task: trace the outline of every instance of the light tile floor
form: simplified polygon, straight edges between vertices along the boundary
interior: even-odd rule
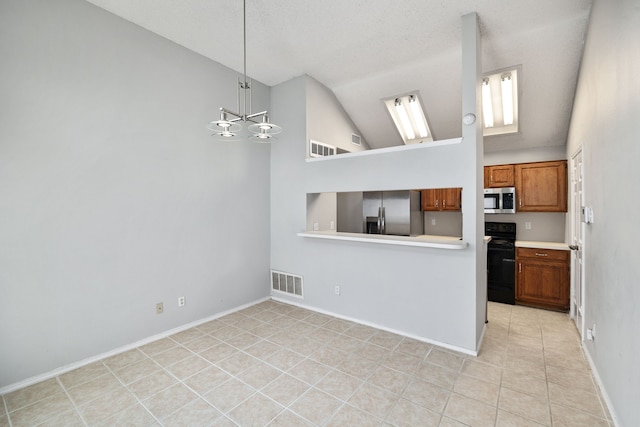
[[[0,426],[105,426],[122,425],[145,426],[380,426],[613,426],[581,349],[576,329],[566,314],[493,303],[489,303],[489,321],[482,349],[476,358],[380,330],[269,300],[175,335],[102,360],[57,377],[0,397]]]

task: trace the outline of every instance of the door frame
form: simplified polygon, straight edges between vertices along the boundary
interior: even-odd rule
[[[581,262],[578,262],[578,252],[574,250],[571,251],[571,281],[570,304],[570,316],[574,321],[582,342],[585,338],[585,323],[584,319],[586,306],[585,293],[585,265],[584,252],[586,245],[586,225],[583,219],[583,213],[585,199],[584,170],[584,152],[581,144],[570,157],[570,168],[571,174],[569,182],[570,190],[569,240],[571,245],[576,244],[577,237],[580,237],[581,245],[579,250],[581,254]],[[579,190],[580,198],[579,202],[576,201],[574,185],[575,179],[574,172],[578,157],[580,157],[580,173],[581,177]],[[578,289],[580,300],[577,305],[575,301]],[[580,267],[579,275],[576,270],[579,265]],[[580,236],[575,235],[578,229]]]

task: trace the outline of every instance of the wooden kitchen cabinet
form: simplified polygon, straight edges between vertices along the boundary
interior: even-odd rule
[[[542,162],[518,164],[515,165],[515,182],[518,212],[567,212],[567,160],[562,161]]]
[[[515,187],[515,166],[510,164],[506,165],[484,166],[484,176],[485,188]]]
[[[422,190],[421,199],[422,197],[422,211],[457,211],[461,210],[461,194],[462,188],[443,188],[441,189],[426,189]]]
[[[516,300],[517,304],[565,311],[569,309],[570,275],[569,251],[526,248],[516,248],[516,261],[517,265],[516,276]]]

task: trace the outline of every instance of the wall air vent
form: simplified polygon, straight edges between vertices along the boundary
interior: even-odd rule
[[[275,270],[271,270],[271,284],[272,292],[283,293],[300,298],[303,298],[303,280],[302,276],[287,273]]]
[[[351,142],[352,144],[360,146],[361,144],[361,136],[354,134],[352,134],[351,137]]]
[[[312,140],[309,140],[310,144],[309,149],[310,157],[318,157],[331,156],[336,154],[336,147],[327,144]]]

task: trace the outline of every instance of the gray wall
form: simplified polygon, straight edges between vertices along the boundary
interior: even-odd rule
[[[640,116],[640,42],[640,9],[637,1],[613,0],[596,0],[593,6],[577,90],[570,130],[567,151],[570,157],[582,144],[584,164],[586,205],[593,207],[595,222],[586,227],[584,260],[586,272],[585,319],[587,327],[596,326],[596,339],[584,344],[597,369],[598,374],[611,401],[620,426],[635,426],[640,424],[640,408],[636,398],[640,385],[638,324],[640,326],[640,297],[638,251],[640,232],[637,222],[637,214],[640,210],[639,192],[640,128],[637,121]]]
[[[423,211],[424,229],[424,234],[429,235],[435,235],[461,237],[462,235],[463,219],[461,212],[447,212]]]
[[[481,143],[478,148],[473,133],[480,131],[470,129],[469,138],[460,144],[378,156],[348,157],[308,163],[303,159],[308,138],[333,141],[332,129],[310,113],[328,108],[339,114],[334,105],[318,94],[319,84],[305,75],[272,88],[273,117],[288,130],[272,148],[271,155],[271,268],[302,275],[304,279],[304,305],[472,351],[476,350],[478,337],[484,322],[484,300],[476,302],[478,288],[483,291],[487,285],[482,281],[487,260],[477,253],[482,250],[482,233],[477,230],[483,219],[477,213],[482,174]],[[306,230],[307,193],[425,188],[462,187],[471,191],[463,192],[463,213],[467,219],[464,228],[470,246],[463,251],[381,245],[366,243],[318,240],[299,237],[295,234]],[[334,285],[341,285],[341,296],[334,295]],[[471,97],[471,105],[476,105],[476,97]]]
[[[36,1],[0,1],[0,285],[0,388],[269,295],[269,146],[245,142],[225,144],[213,141],[205,127],[220,106],[235,107],[236,73],[80,0]],[[269,88],[254,82],[254,103],[258,109],[269,107]],[[155,303],[163,301],[166,312],[156,316]],[[177,308],[177,297],[186,296],[186,307]]]
[[[307,143],[306,154],[309,155],[309,139],[325,143],[345,150],[349,152],[356,152],[370,149],[365,139],[361,137],[361,145],[356,145],[351,142],[352,134],[361,135],[360,131],[356,128],[351,119],[346,113],[334,94],[330,91],[325,90],[324,86],[314,79],[308,76],[307,86],[307,90],[310,95],[319,101],[308,105],[308,118],[312,118],[315,122],[321,124],[321,126],[315,126],[313,132],[308,132],[307,139]]]
[[[495,152],[486,152],[484,155],[484,165],[495,165],[508,164],[562,160],[567,158],[565,145],[557,146],[542,147],[533,149],[513,150],[507,150]]]

